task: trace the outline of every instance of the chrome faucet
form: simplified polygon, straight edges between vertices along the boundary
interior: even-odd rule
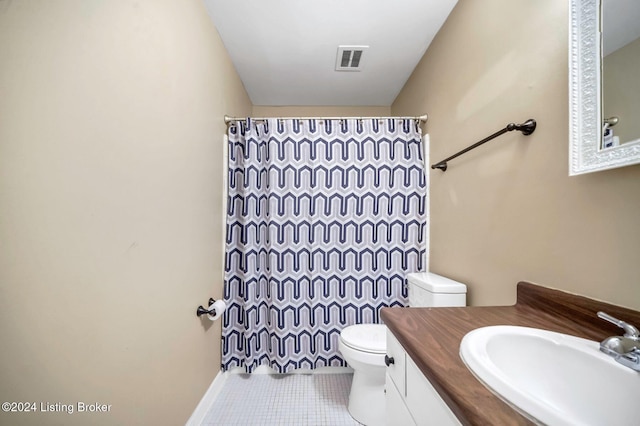
[[[601,311],[596,313],[598,317],[614,324],[624,330],[624,335],[608,337],[600,343],[600,351],[614,358],[619,363],[636,371],[640,371],[640,333],[637,328],[632,325],[611,316]]]

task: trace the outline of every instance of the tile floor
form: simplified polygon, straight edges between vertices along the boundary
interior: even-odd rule
[[[276,425],[280,426],[289,425],[325,425],[330,426],[361,425],[352,419],[347,410],[348,396],[353,374],[288,374],[278,375],[256,374],[230,374],[225,383],[222,391],[209,410],[202,425]]]

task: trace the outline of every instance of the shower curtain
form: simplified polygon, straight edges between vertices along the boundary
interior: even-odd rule
[[[407,295],[405,277],[407,273],[422,270],[425,252],[424,243],[426,189],[420,130],[413,119],[354,119],[332,120],[310,119],[272,119],[255,121],[249,119],[230,125],[228,133],[228,158],[229,162],[224,297],[228,307],[224,315],[222,369],[242,367],[249,373],[262,364],[282,373],[301,368],[311,369],[324,366],[347,366],[337,349],[340,330],[353,323],[380,323],[380,308],[388,306],[405,306]]]

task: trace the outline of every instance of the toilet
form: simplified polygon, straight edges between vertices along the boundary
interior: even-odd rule
[[[381,324],[357,324],[343,328],[339,338],[339,350],[346,362],[354,371],[349,398],[348,410],[353,418],[364,425],[371,426],[383,425],[385,417],[385,407],[384,386],[385,382],[386,326]],[[466,285],[430,272],[424,273],[412,273],[407,275],[408,287],[408,298],[410,307],[454,307],[466,305]]]

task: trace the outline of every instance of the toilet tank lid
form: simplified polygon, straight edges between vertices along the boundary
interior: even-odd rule
[[[407,278],[410,283],[418,286],[432,293],[453,293],[457,294],[462,293],[466,293],[467,289],[466,285],[448,278],[429,272],[420,272],[418,273],[411,273],[407,275]]]

